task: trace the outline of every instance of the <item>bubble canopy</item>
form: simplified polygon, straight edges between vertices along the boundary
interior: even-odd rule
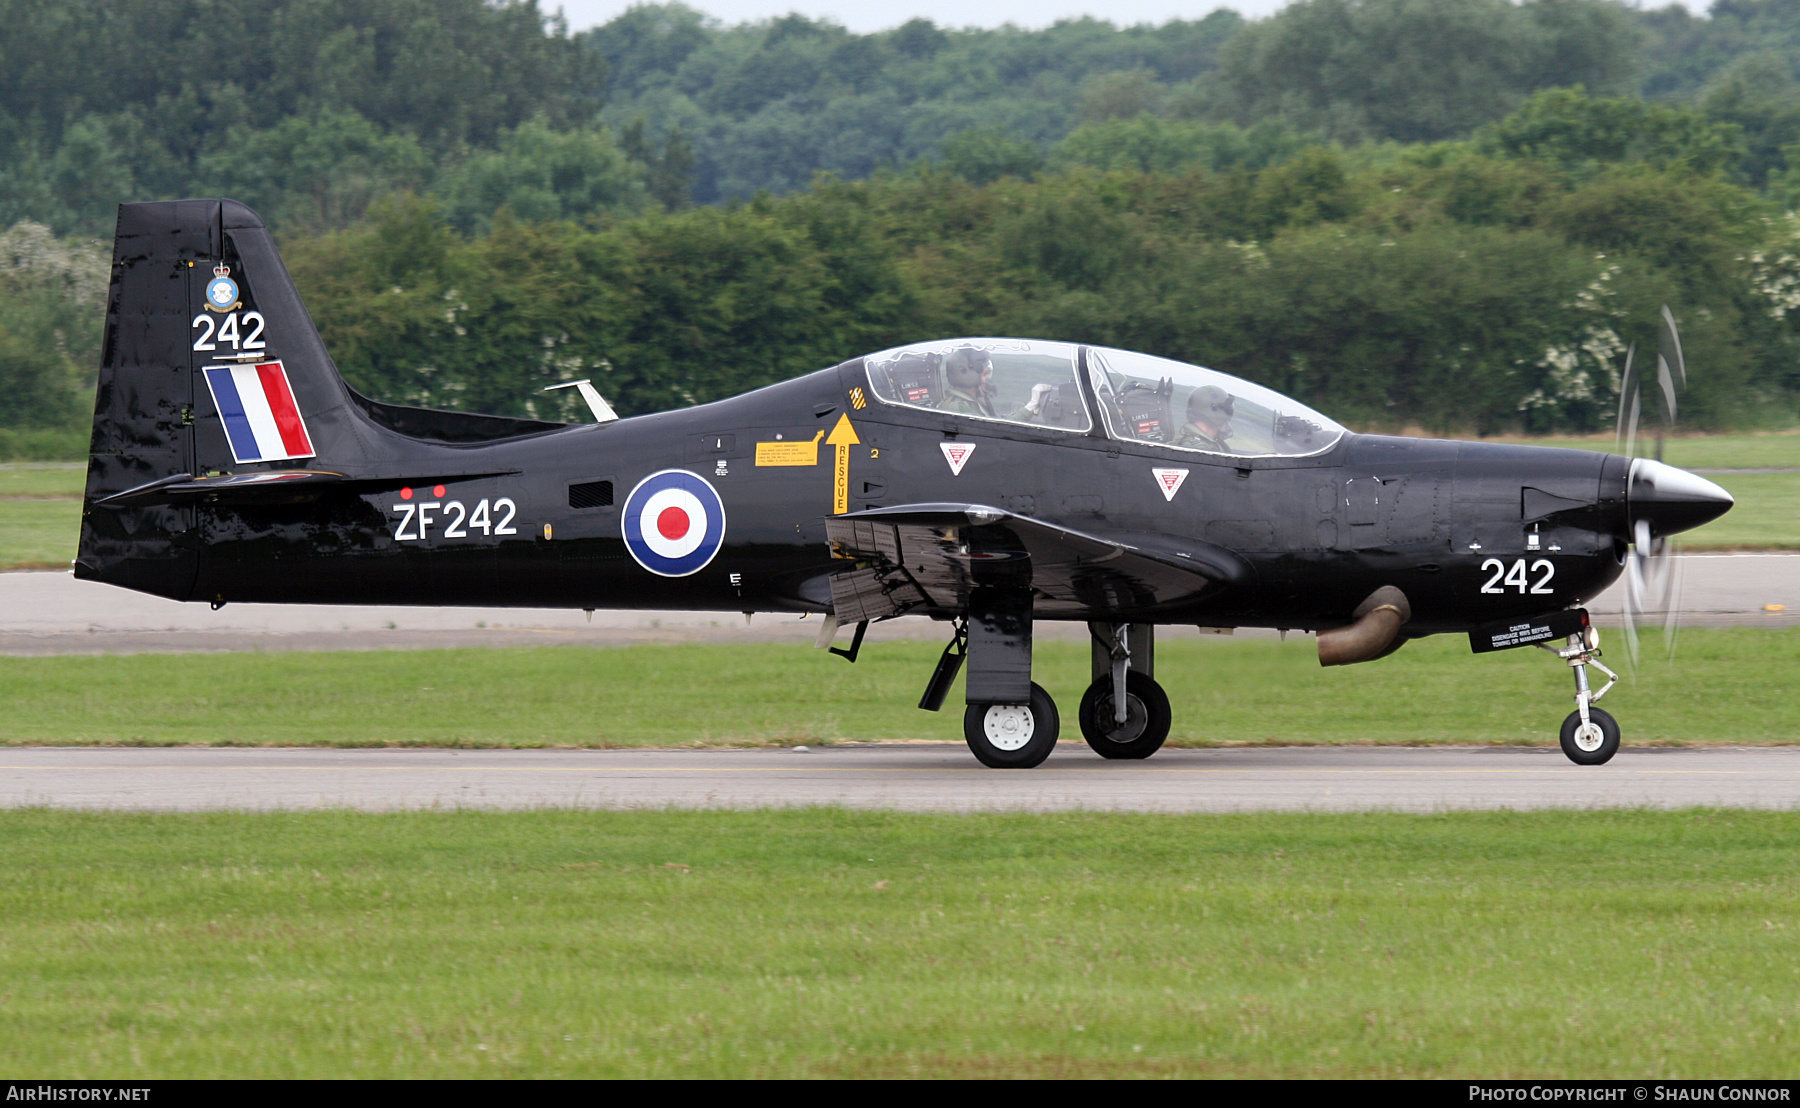
[[[1090,403],[1097,399],[1102,426],[1110,437],[1202,453],[1236,457],[1311,455],[1329,449],[1347,430],[1318,412],[1266,388],[1207,368],[1122,350],[1034,340],[966,338],[905,346],[866,356],[864,362],[874,396],[885,403],[1069,433],[1089,433],[1095,425]],[[1091,398],[1078,382],[1084,356]]]

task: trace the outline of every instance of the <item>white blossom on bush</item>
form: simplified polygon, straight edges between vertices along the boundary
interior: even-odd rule
[[[1779,219],[1770,221],[1770,234],[1767,244],[1761,249],[1739,259],[1749,264],[1749,278],[1752,291],[1766,302],[1769,315],[1776,320],[1784,320],[1790,312],[1800,309],[1800,214],[1789,212]]]
[[[1549,345],[1535,366],[1543,372],[1540,386],[1520,400],[1518,410],[1548,409],[1559,415],[1573,404],[1613,401],[1620,387],[1623,356],[1628,348],[1614,325],[1626,315],[1615,303],[1616,290],[1611,282],[1622,270],[1602,254],[1595,258],[1604,263],[1594,279],[1581,289],[1563,307],[1587,317],[1571,343]]]
[[[106,246],[98,242],[59,239],[47,226],[22,220],[0,234],[0,284],[19,292],[42,290],[65,296],[84,307],[97,307],[104,303],[110,279],[110,254]]]

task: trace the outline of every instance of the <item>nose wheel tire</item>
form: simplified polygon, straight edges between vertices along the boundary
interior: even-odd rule
[[[1620,747],[1621,732],[1616,720],[1604,710],[1590,707],[1588,724],[1584,727],[1579,712],[1573,712],[1564,720],[1560,735],[1561,748],[1569,759],[1579,765],[1601,765],[1611,759]]]
[[[1059,729],[1058,711],[1050,695],[1039,684],[1031,683],[1029,703],[1020,705],[972,704],[967,707],[964,720],[965,740],[977,759],[989,768],[1032,768],[1042,763],[1056,745]]]
[[[1132,670],[1126,680],[1127,717],[1124,723],[1117,722],[1114,701],[1114,685],[1111,677],[1104,677],[1090,685],[1080,703],[1078,718],[1083,737],[1095,752],[1107,759],[1143,759],[1153,754],[1163,745],[1171,726],[1171,709],[1165,692],[1152,678]]]

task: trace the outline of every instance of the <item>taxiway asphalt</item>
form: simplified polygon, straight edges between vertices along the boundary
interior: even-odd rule
[[[830,806],[940,812],[1089,810],[1155,812],[1304,811],[1661,808],[1707,805],[1786,809],[1800,803],[1800,750],[1786,748],[1626,749],[1604,767],[1576,767],[1554,748],[1298,748],[1170,749],[1142,762],[1104,762],[1078,743],[1063,743],[1044,766],[1026,772],[982,769],[960,744],[935,743],[754,750],[504,751],[137,748],[17,748],[0,750],[0,807],[38,806],[93,810],[378,810],[582,808],[629,809]]]

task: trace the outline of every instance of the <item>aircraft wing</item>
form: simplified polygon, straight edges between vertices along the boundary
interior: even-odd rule
[[[1248,562],[1230,550],[1197,540],[1142,532],[1085,532],[983,505],[928,503],[871,509],[826,519],[827,537],[835,554],[855,565],[830,577],[833,604],[839,623],[882,618],[924,606],[944,610],[967,609],[973,589],[987,585],[1030,585],[1038,614],[1098,618],[1106,614],[1162,607],[1250,583],[1253,572]]]

